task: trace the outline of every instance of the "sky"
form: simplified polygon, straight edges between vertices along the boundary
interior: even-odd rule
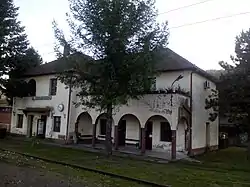
[[[230,55],[234,55],[234,50],[235,38],[243,30],[248,30],[250,27],[250,0],[156,0],[156,6],[160,13],[157,19],[159,22],[164,21],[168,21],[169,30],[170,34],[168,47],[191,62],[206,70],[211,69],[220,69],[218,62],[222,60],[225,61],[230,62]],[[52,27],[52,21],[56,20],[60,27],[67,33],[66,13],[69,12],[69,7],[68,0],[14,0],[16,6],[20,7],[19,12],[19,19],[26,28],[26,32],[31,44],[40,54],[45,62],[49,62],[56,59],[54,51],[54,41],[55,43],[54,33]],[[186,8],[182,8],[192,4],[197,4]],[[221,17],[228,17],[223,19],[215,19]],[[212,19],[214,21],[205,21]],[[196,23],[204,21],[203,23]]]

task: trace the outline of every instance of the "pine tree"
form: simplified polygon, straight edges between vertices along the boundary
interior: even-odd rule
[[[14,6],[13,0],[0,0],[0,88],[3,93],[9,97],[18,96],[22,96],[23,93],[19,94],[18,91],[23,92],[23,87],[21,83],[20,83],[18,79],[21,74],[29,68],[37,65],[42,62],[41,58],[38,54],[33,48],[29,46],[29,43],[27,39],[27,36],[24,31],[24,27],[22,27],[20,21],[17,20],[18,14],[18,8]],[[16,89],[14,94],[12,89],[7,89],[11,87]],[[16,86],[21,85],[21,88]]]
[[[230,64],[222,61],[219,63],[224,70],[223,74],[220,78],[220,83],[218,86],[219,90],[219,94],[220,100],[219,98],[220,114],[230,114],[230,120],[245,120],[247,121],[249,141],[249,156],[250,154],[250,29],[247,31],[243,32],[238,36],[236,38],[235,48],[235,52],[236,56],[235,57],[231,56],[233,64]]]
[[[86,50],[92,54],[92,59],[88,58],[71,58],[70,55],[67,59],[72,62],[76,62],[73,67],[73,74],[67,72],[60,76],[61,81],[74,87],[80,90],[78,94],[81,100],[81,104],[88,107],[98,109],[106,112],[107,116],[106,141],[106,149],[108,154],[112,153],[111,135],[113,108],[127,103],[131,99],[138,99],[150,89],[152,83],[152,79],[155,75],[156,55],[156,51],[167,46],[168,36],[167,22],[161,25],[156,22],[157,13],[154,0],[69,0],[71,13],[69,16],[69,24],[71,28],[72,40],[67,42],[62,32],[54,22],[55,35],[60,44],[70,46],[71,52],[77,53],[82,53]]]

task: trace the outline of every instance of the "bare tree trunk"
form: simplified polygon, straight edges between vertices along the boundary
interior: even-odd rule
[[[106,132],[106,138],[105,142],[106,150],[108,156],[111,155],[112,155],[112,134],[111,136],[112,132],[112,104],[109,104],[107,107],[107,117]]]

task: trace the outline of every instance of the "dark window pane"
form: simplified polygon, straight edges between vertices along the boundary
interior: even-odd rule
[[[54,79],[50,79],[50,95],[53,95],[51,96],[56,95],[57,89],[57,79],[53,78]]]
[[[53,127],[54,132],[60,132],[61,121],[61,117],[59,116],[54,116],[54,129]]]
[[[17,117],[17,126],[15,127],[19,128],[22,128],[23,126],[23,115],[22,114],[18,114]]]
[[[168,122],[161,122],[161,134],[160,141],[169,142],[173,141],[172,140],[172,133],[170,125]]]
[[[33,79],[31,79],[28,84],[29,90],[29,96],[36,96],[36,81]]]
[[[105,119],[100,119],[100,134],[102,135],[106,135],[106,128],[107,120]]]

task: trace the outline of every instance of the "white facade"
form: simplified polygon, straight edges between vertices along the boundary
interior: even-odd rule
[[[172,141],[161,140],[161,124],[165,122],[169,123],[172,131],[176,131],[176,147],[177,151],[185,151],[187,142],[188,120],[180,120],[179,111],[179,107],[183,104],[185,100],[188,100],[188,104],[192,109],[191,140],[192,144],[191,149],[196,150],[204,148],[207,146],[218,146],[218,120],[207,125],[209,112],[205,109],[205,98],[210,94],[210,89],[204,89],[204,81],[210,81],[211,88],[216,88],[215,84],[204,77],[196,73],[189,71],[174,71],[170,72],[162,72],[156,79],[156,85],[157,89],[169,88],[175,79],[182,74],[182,79],[175,83],[173,87],[179,87],[188,92],[193,93],[191,97],[184,96],[179,94],[172,94],[173,98],[173,106],[170,106],[171,94],[149,94],[139,100],[130,100],[127,105],[122,106],[114,110],[112,134],[114,142],[115,134],[115,128],[119,123],[120,120],[126,120],[125,141],[126,144],[136,145],[140,143],[141,135],[142,130],[149,121],[153,122],[152,129],[152,149],[158,151],[171,150]],[[101,119],[106,117],[103,114],[94,110],[86,110],[81,106],[76,107],[73,103],[79,101],[74,90],[71,95],[71,102],[69,102],[69,91],[63,83],[57,81],[57,92],[55,96],[50,96],[50,79],[57,75],[46,75],[27,78],[28,81],[33,78],[36,82],[36,97],[14,98],[12,118],[11,132],[26,135],[30,135],[29,120],[29,116],[33,115],[32,130],[32,136],[37,135],[38,121],[41,118],[42,112],[32,111],[32,108],[49,108],[50,111],[46,119],[46,123],[45,138],[65,139],[67,134],[67,123],[68,125],[68,135],[72,137],[76,129],[75,125],[78,121],[78,132],[83,139],[91,139],[93,132],[93,125],[96,124],[96,136],[97,140],[103,140],[105,135],[101,134],[101,126],[100,128]],[[60,132],[54,132],[54,116],[61,117]],[[18,114],[23,114],[23,122],[22,127],[17,128],[18,118]],[[65,109],[60,112],[57,107],[62,103]],[[192,103],[189,99],[192,98]]]

